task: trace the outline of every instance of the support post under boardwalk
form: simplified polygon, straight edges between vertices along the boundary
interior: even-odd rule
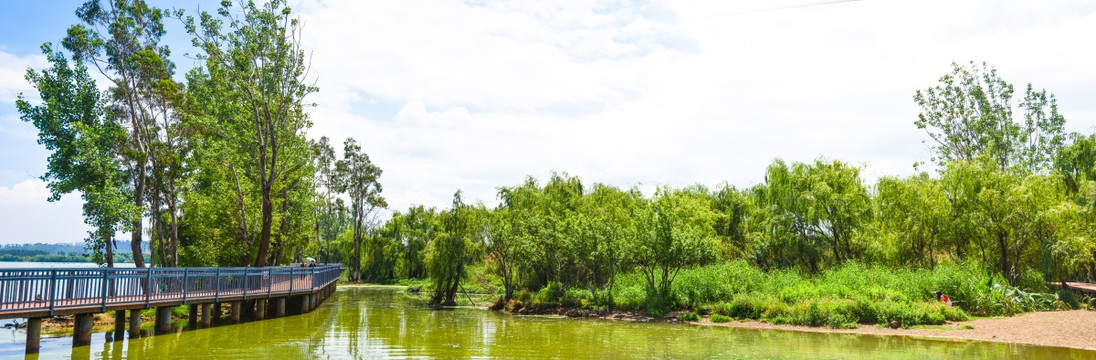
[[[141,309],[134,309],[130,310],[128,330],[130,339],[134,339],[141,337]]]
[[[255,320],[263,320],[265,317],[266,309],[266,305],[267,299],[256,299],[256,305]]]
[[[42,318],[29,318],[27,324],[26,354],[39,353],[41,333],[41,324]]]
[[[74,323],[73,346],[81,346],[90,345],[91,341],[92,328],[93,324],[93,314],[76,314]]]
[[[235,324],[240,322],[242,307],[241,301],[235,301],[230,303],[230,318],[232,323]]]
[[[156,324],[155,329],[157,333],[170,333],[172,329],[171,328],[171,319],[172,307],[157,307],[156,310]]]
[[[210,327],[211,323],[212,316],[211,311],[212,304],[207,303],[205,304],[201,304],[201,327]]]
[[[212,313],[212,320],[215,322],[219,322],[222,314],[221,302],[216,302],[214,304],[213,302]]]
[[[199,315],[199,305],[195,304],[190,304],[188,307],[188,327],[195,328],[197,327]]]
[[[286,297],[280,297],[275,300],[275,316],[278,317],[284,317],[285,315],[285,307]]]
[[[299,296],[301,304],[300,312],[303,314],[308,312],[310,308],[309,307],[309,302],[310,296],[309,294],[305,294],[300,296]]]
[[[115,310],[113,341],[119,341],[124,340],[125,329],[127,324],[127,321],[124,310]]]

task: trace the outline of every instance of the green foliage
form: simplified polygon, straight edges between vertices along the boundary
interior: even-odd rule
[[[854,240],[860,231],[871,218],[870,198],[859,177],[859,169],[839,161],[830,162],[820,159],[811,164],[795,163],[789,168],[782,160],[777,160],[767,169],[766,184],[758,186],[754,191],[758,205],[754,234],[759,242],[754,257],[763,267],[784,267],[796,265],[811,273],[817,273],[827,265],[836,265],[848,260],[854,260],[860,257],[861,250]]]
[[[716,259],[719,244],[715,239],[712,225],[716,216],[708,206],[705,192],[697,188],[678,190],[664,188],[657,191],[653,199],[643,208],[639,209],[639,235],[636,240],[634,254],[638,270],[643,274],[648,295],[648,309],[655,312],[662,312],[672,306],[671,288],[679,272],[689,266],[703,263]]]
[[[954,62],[952,72],[941,77],[937,86],[916,92],[914,99],[922,109],[915,124],[919,129],[925,129],[934,142],[935,160],[942,165],[954,160],[972,161],[980,156],[988,156],[1001,170],[1014,169],[1029,172],[1049,168],[1050,162],[1065,141],[1063,130],[1065,119],[1058,111],[1055,97],[1044,90],[1035,91],[1029,83],[1017,110],[1011,104],[1014,93],[1014,86],[999,77],[995,68],[986,63],[978,64],[971,62],[966,67]],[[1023,118],[1013,116],[1018,109]]]
[[[715,314],[711,315],[710,320],[714,323],[726,323],[731,321],[733,319],[729,316],[727,316],[719,314]]]
[[[28,70],[26,78],[37,90],[42,103],[36,106],[20,94],[16,104],[22,120],[33,124],[39,131],[39,142],[52,152],[48,160],[46,172],[41,178],[47,182],[51,192],[50,201],[57,201],[66,193],[79,191],[84,199],[83,213],[87,224],[94,227],[85,241],[88,252],[96,263],[113,266],[114,235],[136,219],[140,219],[140,207],[132,202],[133,192],[126,187],[126,173],[117,154],[122,151],[118,146],[126,140],[126,132],[119,123],[108,119],[107,105],[100,94],[80,55],[75,57],[75,63],[70,66],[68,58],[60,51],[55,51],[48,42],[41,48],[52,68],[42,71]]]
[[[680,316],[680,321],[685,322],[693,322],[700,321],[700,317],[698,314],[694,313],[685,313]]]

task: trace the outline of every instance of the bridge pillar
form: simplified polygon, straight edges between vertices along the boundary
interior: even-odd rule
[[[201,327],[209,327],[211,324],[211,317],[212,319],[211,310],[212,304],[207,303],[205,304],[201,304]]]
[[[215,302],[214,304],[213,302],[212,313],[212,318],[213,322],[219,322],[222,314],[222,309],[221,305],[223,305],[219,302]]]
[[[239,323],[240,322],[242,307],[241,301],[235,301],[230,303],[230,318],[233,324]]]
[[[34,354],[39,352],[41,333],[41,322],[42,318],[29,318],[27,324],[26,354]]]
[[[127,321],[124,310],[115,310],[114,323],[113,341],[119,341],[124,340],[125,329]]]
[[[170,333],[172,329],[171,328],[171,319],[172,307],[156,307],[155,331],[158,333]]]
[[[141,309],[134,309],[130,310],[128,327],[129,337],[132,339],[141,338]]]
[[[304,294],[299,296],[301,305],[300,310],[301,314],[304,314],[308,312],[310,308],[309,302],[310,296],[309,294]]]
[[[94,314],[76,314],[74,324],[73,345],[74,347],[81,346],[90,345],[91,341],[91,338]]]
[[[266,312],[266,307],[267,299],[256,299],[256,305],[255,320],[264,320]]]
[[[199,305],[195,304],[189,304],[188,309],[188,327],[195,328],[197,327],[199,315]]]
[[[275,316],[278,317],[284,317],[285,315],[285,307],[286,297],[280,297],[275,300]]]

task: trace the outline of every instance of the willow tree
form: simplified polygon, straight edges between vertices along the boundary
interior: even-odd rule
[[[307,82],[307,58],[301,49],[299,21],[291,16],[291,11],[284,0],[275,0],[258,5],[250,1],[235,8],[227,1],[222,3],[215,15],[203,11],[197,20],[192,15],[183,19],[187,30],[194,38],[193,43],[204,51],[198,57],[204,60],[213,100],[217,105],[232,109],[233,113],[221,114],[217,133],[238,156],[231,157],[234,168],[249,168],[247,180],[253,182],[260,191],[260,227],[258,237],[258,249],[253,258],[256,266],[268,265],[276,211],[275,196],[293,180],[286,176],[310,162],[305,131],[311,126],[304,109],[304,97],[318,89]],[[180,11],[177,16],[184,18]]]

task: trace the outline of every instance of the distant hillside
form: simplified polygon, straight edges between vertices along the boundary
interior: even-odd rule
[[[80,243],[60,243],[56,244],[35,243],[31,244],[7,244],[0,247],[0,261],[48,262],[91,262],[90,258],[84,256],[84,245]],[[127,247],[116,249],[114,262],[121,263],[133,262],[131,250]],[[147,244],[143,247],[147,250]]]

